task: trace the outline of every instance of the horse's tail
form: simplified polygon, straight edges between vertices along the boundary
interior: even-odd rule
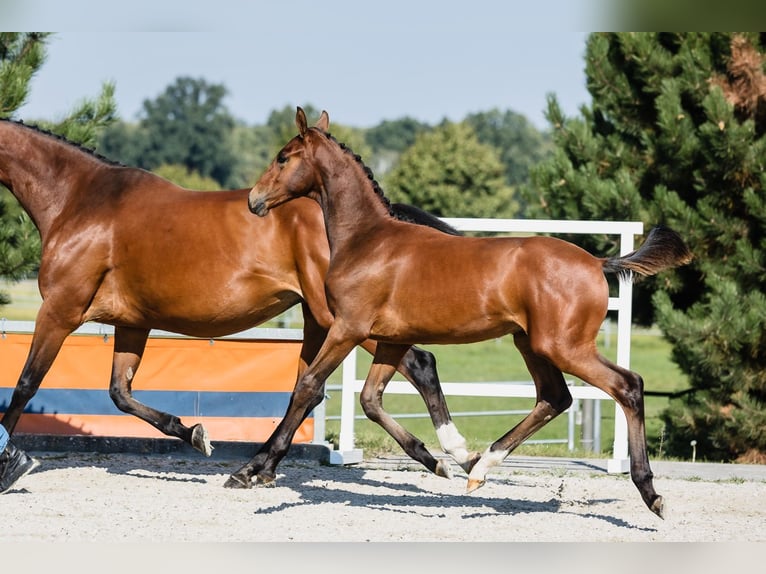
[[[665,269],[675,267],[689,263],[694,257],[678,233],[666,227],[658,226],[651,230],[646,240],[640,248],[624,256],[604,259],[603,270],[607,273],[618,273],[630,279],[632,271],[644,276],[651,276]]]

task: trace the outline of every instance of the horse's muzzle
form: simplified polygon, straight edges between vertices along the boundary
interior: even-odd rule
[[[249,210],[253,213],[260,217],[266,216],[269,210],[265,200],[261,199],[256,199],[255,201],[251,200],[248,201]]]

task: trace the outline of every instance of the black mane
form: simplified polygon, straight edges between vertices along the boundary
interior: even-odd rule
[[[85,153],[90,156],[103,162],[114,166],[125,167],[125,165],[119,162],[106,157],[100,154],[93,149],[84,146],[61,135],[33,124],[28,124],[21,120],[16,120],[8,118],[0,118],[0,122],[4,122],[16,125],[25,128],[42,135],[46,136],[73,147],[78,150]]]
[[[360,155],[356,154],[345,144],[340,142],[329,133],[324,132],[327,137],[338,145],[346,153],[352,156],[357,163],[361,166],[369,179],[376,194],[388,210],[389,214],[394,218],[401,221],[409,223],[431,227],[449,235],[464,235],[460,231],[449,225],[436,216],[426,211],[412,205],[401,203],[392,203],[385,195],[381,187],[375,179],[372,171],[369,167],[365,165]]]

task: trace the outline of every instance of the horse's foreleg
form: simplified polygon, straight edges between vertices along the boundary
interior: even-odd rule
[[[45,312],[45,307],[42,307],[37,319],[30,349],[24,366],[15,388],[9,405],[2,419],[2,424],[10,434],[12,434],[26,406],[36,393],[60,350],[65,339],[77,326],[62,327],[59,322],[48,318]]]
[[[312,410],[321,403],[324,397],[325,380],[340,364],[349,352],[356,346],[357,342],[337,336],[332,338],[329,334],[315,359],[299,378],[291,397],[286,413],[274,431],[252,459],[229,477],[224,486],[228,488],[250,488],[252,485],[251,478],[256,475],[256,484],[269,484],[275,479],[277,466],[287,453],[296,431]]]
[[[439,476],[448,478],[452,476],[450,467],[437,459],[427,450],[423,442],[406,430],[398,423],[382,408],[382,397],[387,384],[396,371],[398,366],[409,347],[404,345],[395,345],[379,343],[369,372],[361,392],[360,401],[363,409],[368,418],[379,425],[391,435],[410,457],[420,462],[427,468]]]
[[[36,393],[43,379],[49,370],[65,339],[75,327],[63,327],[60,322],[51,319],[47,314],[44,303],[37,320],[28,356],[11,398],[9,406],[2,418],[1,422],[8,435],[12,434],[26,406]],[[9,441],[0,454],[0,474],[3,478],[2,492],[6,491],[19,479],[39,466],[39,462],[28,456]]]
[[[132,397],[132,382],[140,363],[150,330],[120,327],[116,327],[115,332],[114,352],[109,394],[115,405],[118,409],[145,421],[167,435],[179,438],[207,456],[211,455],[212,447],[206,431],[200,423],[190,428],[185,426],[178,417],[147,406]]]
[[[524,441],[571,405],[572,397],[568,390],[561,370],[545,358],[535,353],[531,348],[528,336],[524,333],[514,334],[514,342],[521,353],[536,385],[537,397],[535,406],[525,418],[488,448],[482,455],[469,474],[467,492],[475,490],[484,484],[486,474],[490,468],[499,464],[516,448]]]

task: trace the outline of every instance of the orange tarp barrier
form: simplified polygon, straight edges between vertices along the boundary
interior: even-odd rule
[[[187,427],[201,421],[208,430],[211,440],[264,442],[283,416],[296,379],[301,342],[293,340],[207,340],[180,338],[150,338],[133,383],[134,397],[145,404],[179,416]],[[113,337],[74,335],[67,339],[37,394],[29,404],[17,427],[16,431],[49,434],[84,434],[104,436],[165,437],[148,423],[116,410],[108,395],[113,349]],[[0,410],[6,409],[31,345],[32,334],[5,334],[0,339]],[[314,418],[308,418],[297,431],[294,442],[310,442],[313,438]]]

